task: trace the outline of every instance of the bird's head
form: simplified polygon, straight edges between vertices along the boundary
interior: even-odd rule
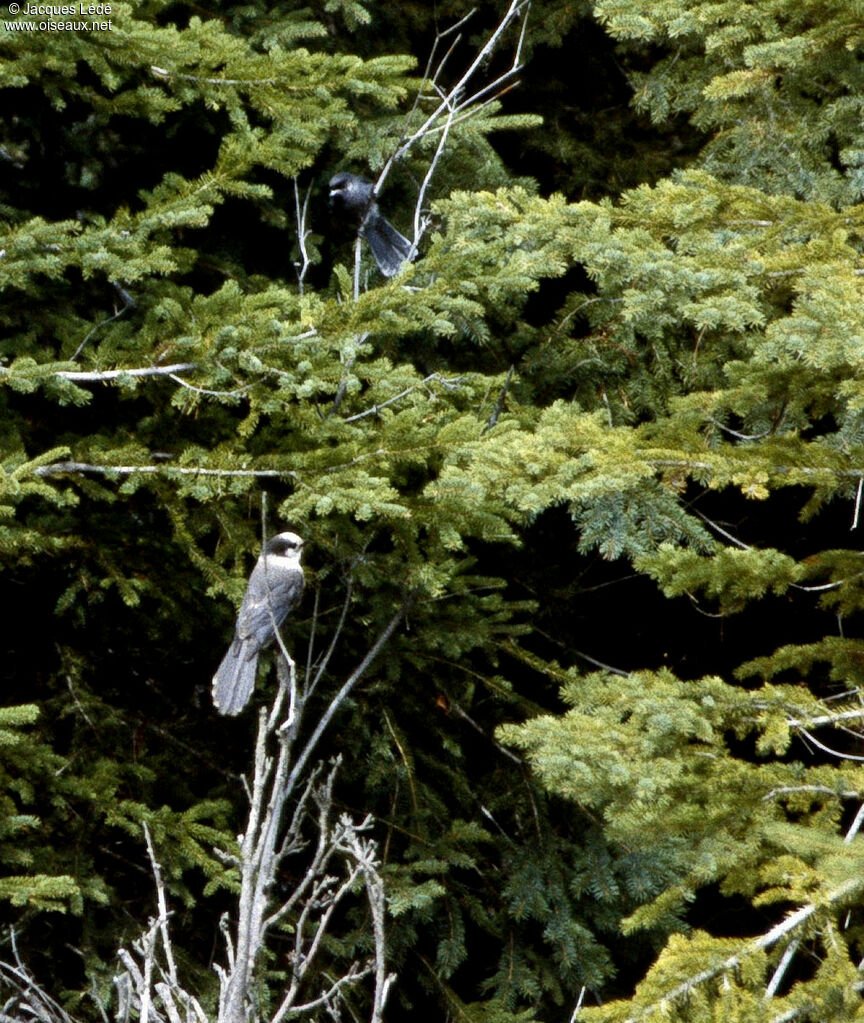
[[[283,532],[272,537],[267,543],[265,549],[265,554],[269,556],[285,557],[290,560],[299,560],[304,542],[301,537],[292,532]]]
[[[346,172],[340,172],[331,178],[329,183],[330,195],[332,197],[343,192],[350,183],[352,176]]]
[[[329,193],[331,205],[335,207],[354,212],[368,206],[373,199],[373,184],[364,178],[347,172],[339,172],[329,181]]]

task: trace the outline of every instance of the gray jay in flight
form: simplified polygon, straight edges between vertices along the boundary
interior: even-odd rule
[[[301,599],[304,586],[304,574],[300,562],[303,540],[293,532],[282,532],[268,541],[251,574],[236,622],[234,639],[213,678],[213,702],[222,715],[236,715],[247,705],[255,684],[259,652],[271,643],[279,626]]]
[[[347,220],[351,221],[368,243],[382,274],[389,278],[397,273],[403,263],[410,258],[412,247],[411,243],[390,224],[380,213],[375,197],[373,184],[360,176],[341,171],[333,177],[329,183],[331,205]]]

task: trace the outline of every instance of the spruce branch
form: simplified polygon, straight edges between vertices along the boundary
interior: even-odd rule
[[[796,954],[800,945],[800,938],[796,937],[790,941],[781,958],[766,988],[764,997],[767,1001],[775,996],[784,976]],[[864,820],[864,803],[862,803],[852,823],[844,836],[844,844],[849,844],[856,836]]]
[[[710,967],[695,974],[663,994],[661,998],[644,1007],[636,1014],[627,1018],[626,1023],[637,1023],[666,1007],[670,1003],[686,997],[700,985],[739,968],[748,955],[771,948],[785,936],[799,928],[820,910],[844,900],[864,885],[861,878],[853,878],[827,894],[820,903],[807,903],[758,938],[751,941],[739,952]]]
[[[826,785],[813,785],[779,786],[772,789],[762,797],[763,801],[769,801],[779,796],[801,793],[808,793],[825,795],[845,799],[859,799],[863,796],[859,790],[839,791]]]
[[[806,477],[835,477],[859,480],[864,479],[864,469],[841,469],[833,466],[795,465],[776,463],[759,467],[766,471],[780,476],[796,474]],[[678,468],[688,471],[703,471],[716,472],[718,466],[713,462],[682,458],[650,457],[645,459],[645,464],[657,468]],[[743,461],[739,465],[745,469],[749,464]]]

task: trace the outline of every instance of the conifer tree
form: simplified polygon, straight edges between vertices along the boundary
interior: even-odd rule
[[[850,1019],[860,1009],[860,936],[859,597],[861,233],[855,105],[857,24],[845,5],[723,6],[662,0],[595,3],[595,18],[617,42],[637,100],[665,139],[689,115],[690,167],[661,179],[647,146],[626,173],[647,183],[605,200],[574,202],[511,176],[490,143],[492,131],[537,124],[502,112],[499,98],[535,47],[565,34],[585,7],[525,23],[523,5],[497,36],[500,12],[481,4],[481,25],[438,37],[430,75],[374,34],[377,15],[427,60],[429,9],[378,12],[349,1],[316,8],[117,6],[110,34],[2,32],[2,185],[3,583],[12,639],[4,670],[8,738],[0,853],[22,953],[38,974],[42,948],[77,947],[87,968],[63,966],[61,986],[108,990],[114,952],[151,911],[138,883],[146,824],[169,898],[185,910],[175,931],[187,974],[204,990],[212,936],[235,880],[219,856],[240,828],[249,726],[213,720],[207,689],[260,538],[263,492],[267,525],[297,529],[308,543],[309,594],[285,638],[297,660],[324,650],[328,685],[347,677],[397,616],[383,655],[331,722],[320,753],[344,758],[337,799],[360,819],[373,813],[389,912],[389,959],[401,978],[389,1011],[415,1013],[429,992],[451,1017],[501,1022],[581,1013],[583,1019]],[[385,282],[353,237],[336,238],[325,211],[326,180],[346,168],[380,179],[389,219],[418,242],[419,259]],[[745,639],[696,645],[705,613],[754,630]],[[348,961],[364,941],[363,921],[347,917],[327,952]],[[558,181],[584,180],[584,170],[561,166]],[[724,910],[745,907],[734,933]],[[274,961],[269,997],[284,980]],[[562,163],[581,149],[565,137]]]
[[[4,461],[9,510],[4,553],[26,598],[12,612],[15,639],[6,667],[8,693],[19,702],[38,688],[44,742],[76,770],[74,845],[90,853],[55,896],[96,890],[108,908],[100,918],[91,901],[66,901],[79,921],[17,919],[19,949],[39,971],[38,927],[48,929],[48,947],[75,946],[98,990],[108,991],[114,951],[149,910],[139,879],[142,823],[150,831],[170,894],[187,907],[188,970],[205,971],[217,917],[233,879],[213,851],[229,844],[243,794],[236,774],[247,767],[248,745],[233,723],[212,724],[207,688],[258,540],[262,488],[270,494],[269,518],[301,530],[312,551],[309,602],[291,637],[293,650],[312,649],[313,633],[339,639],[328,659],[330,680],[342,678],[400,607],[411,614],[331,743],[349,764],[343,799],[376,812],[384,837],[394,959],[444,1000],[460,998],[450,984],[478,934],[495,935],[499,953],[466,988],[479,1003],[486,981],[500,1017],[549,989],[560,1000],[586,968],[601,976],[607,955],[568,905],[542,897],[525,922],[519,905],[532,868],[486,805],[520,777],[520,805],[533,807],[528,841],[544,830],[528,783],[490,734],[498,718],[518,713],[510,682],[496,669],[500,644],[525,632],[526,602],[503,594],[504,583],[470,547],[515,543],[515,515],[501,502],[434,487],[446,464],[468,456],[507,411],[511,357],[504,338],[517,324],[526,292],[549,270],[540,251],[507,265],[518,226],[498,237],[429,236],[430,181],[498,184],[504,175],[485,135],[527,121],[500,116],[485,69],[486,43],[470,53],[434,120],[426,122],[438,96],[428,81],[406,77],[413,62],[397,55],[362,60],[333,46],[303,49],[324,34],[300,12],[249,26],[241,12],[174,23],[172,12],[117,6],[111,36],[6,32],[2,85],[18,111],[4,122],[9,187],[0,271],[5,292]],[[387,185],[394,218],[425,229],[423,260],[382,284],[351,243],[327,239],[318,183],[346,163],[373,174],[399,153]],[[563,982],[550,971],[533,937],[554,915],[556,931],[591,955],[582,967],[568,951]],[[493,876],[475,888],[504,848],[513,886],[488,902]],[[56,803],[42,818],[44,842],[61,843]],[[506,44],[518,54],[522,9],[515,3]],[[479,725],[469,712],[478,685],[492,715]],[[30,635],[34,622],[50,622],[51,645],[34,647]],[[70,988],[86,987],[77,960],[60,972]],[[341,939],[347,949],[363,937],[348,921]],[[366,19],[358,5],[342,6],[349,25]],[[464,761],[478,756],[487,766],[469,776]],[[315,279],[324,252],[336,269]]]

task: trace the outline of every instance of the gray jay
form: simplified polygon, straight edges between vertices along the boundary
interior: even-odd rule
[[[373,184],[360,176],[341,171],[333,177],[329,183],[331,205],[341,213],[347,220],[351,220],[367,242],[382,274],[390,278],[398,272],[403,262],[410,259],[412,244],[390,224],[380,213],[375,197]]]
[[[259,652],[273,641],[277,629],[303,596],[304,574],[300,562],[303,540],[293,532],[282,532],[268,541],[251,574],[237,618],[234,639],[213,678],[213,702],[222,715],[236,715],[247,705],[255,684]]]

